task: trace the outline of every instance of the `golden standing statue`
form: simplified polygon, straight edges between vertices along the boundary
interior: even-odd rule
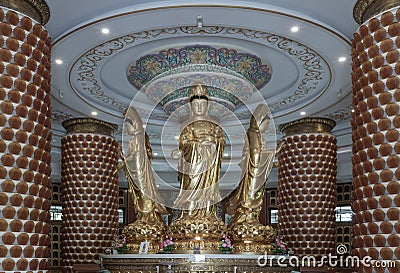
[[[150,242],[149,252],[157,252],[159,238],[165,234],[166,226],[160,214],[168,214],[168,212],[162,204],[161,197],[156,187],[151,167],[152,151],[148,136],[144,130],[142,120],[134,107],[129,107],[126,113],[124,128],[130,137],[127,152],[127,156],[121,155],[123,162],[120,167],[124,169],[126,177],[128,181],[129,191],[132,195],[137,216],[137,220],[124,228],[123,233],[127,240],[129,250],[133,253],[137,253],[141,242],[146,241]]]
[[[202,252],[207,252],[218,251],[218,246],[221,236],[225,231],[225,224],[217,217],[216,212],[215,204],[221,200],[218,184],[220,175],[223,151],[225,146],[225,140],[224,135],[220,126],[211,120],[208,114],[209,105],[208,98],[208,93],[204,86],[198,85],[192,87],[189,94],[190,108],[190,115],[188,120],[183,123],[183,127],[179,139],[179,150],[173,152],[173,157],[179,158],[179,162],[178,167],[179,171],[180,191],[175,203],[176,207],[183,210],[180,218],[169,227],[170,233],[175,238],[177,238],[176,247],[178,252],[192,252],[194,247],[200,247]]]
[[[260,104],[255,110],[251,119],[249,127],[246,134],[241,165],[242,171],[241,180],[238,187],[226,204],[226,210],[228,214],[233,214],[232,219],[228,226],[228,228],[235,242],[235,252],[261,252],[268,251],[271,247],[269,243],[274,239],[275,235],[274,231],[271,227],[262,225],[259,221],[259,214],[262,207],[266,182],[273,166],[274,155],[281,149],[283,143],[279,144],[276,150],[267,150],[265,143],[262,136],[268,127],[270,121],[268,117],[269,110],[266,105]]]

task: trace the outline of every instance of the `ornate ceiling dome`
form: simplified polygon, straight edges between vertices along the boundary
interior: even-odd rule
[[[299,119],[301,115],[333,118],[337,123],[334,133],[339,133],[339,154],[350,154],[349,124],[351,105],[351,86],[349,61],[339,62],[339,57],[350,57],[350,41],[356,26],[352,13],[353,4],[346,0],[331,1],[322,0],[317,4],[312,0],[306,0],[301,3],[285,0],[238,2],[214,1],[206,4],[202,3],[179,1],[170,2],[138,1],[122,0],[115,4],[105,0],[85,1],[70,0],[81,7],[67,16],[63,15],[69,6],[58,3],[48,4],[53,15],[48,24],[49,31],[53,39],[53,58],[63,60],[62,65],[52,64],[53,128],[56,144],[65,133],[61,125],[62,121],[69,118],[87,116],[97,113],[97,118],[117,124],[120,128],[116,138],[121,138],[123,112],[132,103],[141,115],[148,117],[145,123],[156,156],[153,164],[155,169],[167,172],[171,171],[161,151],[161,139],[165,140],[164,144],[174,145],[176,132],[165,135],[165,123],[169,118],[177,121],[186,115],[185,103],[189,86],[201,82],[206,85],[216,108],[211,110],[211,114],[218,117],[235,141],[243,138],[243,128],[235,127],[234,122],[239,122],[246,129],[251,111],[260,103],[267,103],[272,113],[276,125]],[[241,150],[229,146],[232,152],[231,157],[239,162],[241,155]],[[196,18],[200,15],[204,18],[202,27],[196,26]],[[53,158],[59,158],[56,152]],[[290,31],[295,26],[297,31]],[[92,5],[96,5],[96,13]]]

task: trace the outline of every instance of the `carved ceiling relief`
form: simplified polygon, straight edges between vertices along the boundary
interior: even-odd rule
[[[52,122],[59,123],[61,124],[64,121],[70,119],[74,117],[74,115],[65,112],[60,110],[54,109],[52,110],[52,114],[51,116]]]
[[[178,37],[194,35],[220,36],[244,39],[260,43],[279,51],[289,57],[297,66],[299,70],[299,78],[295,86],[281,98],[268,104],[273,113],[299,103],[306,98],[316,97],[329,86],[331,74],[329,66],[322,56],[310,48],[296,41],[277,35],[265,32],[246,29],[223,27],[205,27],[201,29],[193,27],[176,27],[178,28],[157,29],[135,33],[116,38],[91,49],[81,56],[74,64],[71,70],[70,79],[75,92],[88,103],[94,105],[102,105],[121,114],[129,105],[128,100],[122,100],[115,98],[101,80],[101,68],[111,58],[117,54],[141,43],[168,37]],[[207,45],[196,45],[179,48],[171,48],[159,51],[155,54],[148,54],[140,58],[127,68],[127,76],[131,84],[138,88],[157,80],[159,73],[149,72],[154,66],[161,67],[165,77],[186,69],[191,65],[208,64],[218,73],[226,75],[230,73],[236,77],[252,83],[258,89],[267,88],[272,75],[272,68],[258,57],[252,54],[231,48],[221,47],[214,47]],[[218,80],[223,89],[210,90],[213,96],[226,104],[222,105],[234,113],[239,120],[246,120],[250,118],[251,112],[242,110],[240,102],[247,99],[255,90],[243,85],[235,89],[240,81],[233,81],[228,79]],[[170,78],[169,81],[157,81],[157,89],[175,91],[166,95],[162,93],[163,99],[159,100],[159,107],[168,113],[172,112],[183,104],[178,98],[186,96],[187,91],[182,84]],[[345,121],[350,119],[350,109],[345,108],[324,115],[338,121]],[[53,122],[60,123],[66,119],[74,117],[72,114],[60,111],[54,109],[52,118]],[[159,111],[151,114],[152,118],[163,120],[167,117]],[[231,96],[228,92],[220,92],[231,89],[235,96]],[[148,109],[138,107],[138,111],[148,111]],[[157,93],[152,93],[159,99]],[[119,134],[123,133],[121,127]]]
[[[351,111],[353,108],[351,104],[346,107],[347,108],[342,109],[338,109],[332,112],[325,115],[325,117],[330,118],[336,121],[337,122],[350,120],[351,118]]]
[[[127,104],[114,98],[106,91],[100,79],[101,67],[106,61],[114,55],[136,45],[146,38],[146,41],[159,39],[172,35],[176,37],[191,35],[218,35],[227,37],[231,36],[249,40],[255,40],[279,51],[291,58],[297,64],[300,75],[297,88],[293,88],[280,100],[273,102],[269,105],[273,112],[281,110],[291,104],[297,103],[309,95],[324,92],[330,81],[330,70],[326,61],[313,50],[302,44],[284,37],[264,32],[246,29],[222,27],[205,27],[201,31],[188,27],[181,27],[146,31],[124,36],[102,44],[82,55],[74,65],[71,72],[71,81],[77,92],[84,96],[86,100],[91,100],[121,112],[126,108]],[[247,53],[239,53],[234,49],[221,48],[217,49],[209,46],[192,46],[179,49],[162,50],[158,54],[146,56],[138,60],[138,65],[130,67],[130,80],[133,85],[139,88],[142,83],[155,77],[157,73],[168,71],[173,67],[178,67],[190,63],[205,62],[228,67],[242,75],[260,89],[270,80],[271,70],[267,65],[260,64],[260,58]]]

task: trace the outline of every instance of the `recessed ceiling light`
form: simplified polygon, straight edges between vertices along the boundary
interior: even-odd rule
[[[156,152],[154,152],[153,155],[156,156],[159,154]]]
[[[55,62],[57,64],[61,64],[64,62],[60,59],[56,59]]]
[[[103,34],[107,34],[111,32],[110,31],[108,28],[104,28],[101,30]]]
[[[290,29],[292,33],[293,32],[298,32],[299,31],[299,27],[298,26],[294,26]]]
[[[224,153],[223,156],[228,156],[229,154],[228,153]]]
[[[306,115],[306,112],[302,111],[303,112],[300,112],[301,117],[302,116]]]
[[[91,115],[96,116],[98,113],[96,111],[92,111],[91,114]]]
[[[179,139],[179,136],[177,136],[173,137],[177,140]]]
[[[341,62],[345,62],[347,60],[345,56],[344,58],[343,56],[337,59],[339,60],[337,61]]]
[[[350,111],[353,113],[356,111],[353,109]]]

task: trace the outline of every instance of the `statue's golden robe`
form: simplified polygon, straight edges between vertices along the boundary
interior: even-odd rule
[[[152,152],[147,134],[140,132],[132,136],[131,137],[129,145],[129,155],[126,159],[126,163],[125,167],[128,172],[125,172],[128,180],[129,189],[133,196],[134,205],[137,212],[137,219],[149,223],[162,221],[160,214],[168,214],[168,212],[162,204],[162,200],[156,187],[150,161],[152,156]]]
[[[179,141],[179,148],[181,155],[179,163],[179,178],[181,185],[180,192],[174,204],[180,209],[189,210],[189,215],[196,216],[203,216],[210,215],[214,209],[214,204],[221,200],[218,187],[218,183],[220,175],[222,157],[225,144],[225,139],[221,128],[216,124],[208,120],[197,120],[185,126],[181,133]]]

